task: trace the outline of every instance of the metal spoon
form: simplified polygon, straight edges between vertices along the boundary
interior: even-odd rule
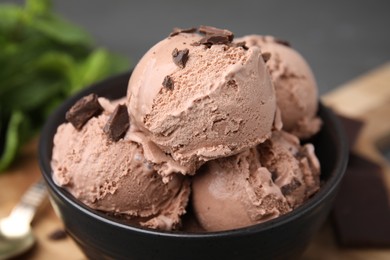
[[[0,260],[13,257],[25,252],[33,246],[35,242],[35,238],[31,230],[30,224],[33,219],[38,207],[46,196],[47,191],[43,180],[40,180],[28,189],[19,202],[13,209],[8,217],[0,219]]]

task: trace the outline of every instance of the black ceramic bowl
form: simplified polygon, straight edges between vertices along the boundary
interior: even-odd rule
[[[348,156],[345,138],[339,123],[335,115],[320,103],[319,114],[324,123],[322,130],[313,140],[322,168],[322,173],[321,177],[323,184],[320,190],[308,201],[304,205],[285,215],[267,222],[244,228],[228,231],[208,233],[168,232],[163,232],[126,225],[106,216],[100,212],[92,210],[79,202],[63,189],[56,186],[51,177],[50,163],[52,148],[52,141],[58,125],[64,122],[65,112],[81,97],[92,92],[110,99],[123,97],[126,93],[127,84],[130,74],[126,73],[109,79],[89,87],[68,100],[49,118],[42,132],[39,147],[39,156],[41,171],[49,189],[51,202],[57,214],[63,221],[67,231],[90,259],[241,259],[292,259],[300,255],[328,215],[333,201],[346,167]]]

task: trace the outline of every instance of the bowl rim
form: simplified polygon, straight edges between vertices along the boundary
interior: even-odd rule
[[[166,237],[187,238],[206,238],[231,236],[240,236],[244,234],[253,234],[283,225],[299,217],[322,203],[339,185],[344,175],[348,160],[348,150],[345,133],[341,125],[340,121],[333,112],[319,101],[319,111],[321,110],[335,129],[335,138],[340,146],[336,147],[339,154],[329,178],[321,187],[317,193],[302,205],[283,215],[265,222],[235,229],[221,231],[205,232],[171,231],[163,231],[142,227],[129,225],[115,220],[114,218],[107,216],[102,212],[92,209],[80,202],[64,189],[56,185],[51,177],[51,171],[50,160],[46,147],[52,147],[52,138],[48,138],[55,118],[63,116],[65,111],[81,97],[93,92],[98,88],[104,88],[104,86],[113,82],[128,80],[132,71],[118,74],[96,83],[80,91],[62,103],[49,117],[46,121],[42,129],[39,140],[38,149],[38,157],[41,173],[50,190],[68,204],[90,217],[106,224],[114,226],[128,231],[141,233],[145,235],[154,235]]]

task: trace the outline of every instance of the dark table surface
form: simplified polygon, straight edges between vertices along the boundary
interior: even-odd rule
[[[191,27],[203,24],[230,29],[237,37],[249,34],[270,34],[289,41],[308,61],[316,75],[321,95],[335,87],[385,62],[390,60],[390,1],[386,0],[324,1],[282,1],[278,0],[250,1],[245,0],[235,1],[228,0],[224,1],[197,0],[192,2],[180,0],[156,1],[95,0],[91,1],[69,0],[54,0],[54,8],[65,17],[87,29],[95,38],[99,44],[129,57],[134,65],[153,44],[167,36],[173,27]]]

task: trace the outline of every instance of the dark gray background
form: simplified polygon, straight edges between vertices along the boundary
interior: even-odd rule
[[[278,0],[256,1],[229,1],[194,0],[189,2],[177,0],[161,1],[123,1],[95,0],[91,1],[75,0],[54,0],[54,8],[65,17],[84,27],[92,34],[99,44],[129,57],[134,65],[144,52],[155,43],[168,35],[173,27],[191,27],[203,24],[229,29],[234,32],[236,36],[242,36],[246,34],[270,34],[289,41],[307,60],[311,66],[316,76],[321,94],[390,60],[390,0],[370,1],[282,1]]]

